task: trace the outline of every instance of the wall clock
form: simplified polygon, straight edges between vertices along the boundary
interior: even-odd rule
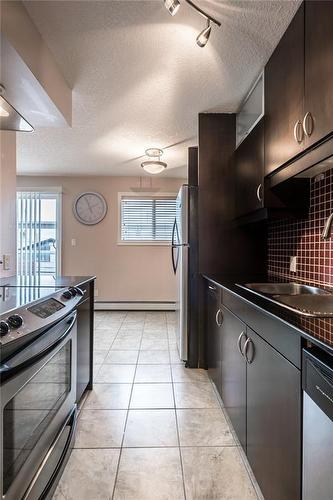
[[[106,201],[102,195],[96,192],[85,192],[78,195],[75,200],[73,206],[73,212],[77,220],[83,224],[88,225],[93,225],[97,224],[103,220],[107,212],[107,205]]]

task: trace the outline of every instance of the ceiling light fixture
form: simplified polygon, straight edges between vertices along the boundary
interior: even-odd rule
[[[177,12],[179,10],[180,4],[179,0],[164,0],[164,4],[170,15],[174,16]]]
[[[161,173],[163,170],[167,168],[167,163],[161,161],[160,158],[164,151],[158,148],[150,148],[145,151],[145,152],[148,157],[154,159],[150,159],[141,163],[141,167],[148,173],[153,175]]]
[[[206,28],[203,29],[197,37],[196,40],[198,46],[202,48],[203,47],[205,46],[209,38],[211,31],[211,24],[209,19],[207,19],[207,24]]]
[[[207,20],[207,25],[199,34],[196,39],[197,45],[202,48],[206,45],[211,33],[211,23],[213,23],[219,27],[221,26],[221,23],[202,9],[190,0],[185,0],[188,4]],[[173,17],[177,12],[179,10],[180,4],[179,0],[164,0],[164,4],[167,9]]]

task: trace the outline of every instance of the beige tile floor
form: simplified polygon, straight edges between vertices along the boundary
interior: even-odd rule
[[[249,500],[258,498],[249,473],[206,371],[185,368],[180,361],[176,347],[174,313],[165,312],[95,312],[95,376],[94,390],[88,394],[80,409],[75,447],[54,496],[55,500],[176,500],[180,499],[207,500]]]

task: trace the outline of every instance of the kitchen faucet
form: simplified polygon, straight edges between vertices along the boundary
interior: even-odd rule
[[[333,211],[330,216],[327,219],[325,223],[325,225],[321,235],[321,239],[323,240],[327,240],[330,238],[331,234],[332,225],[333,221]]]

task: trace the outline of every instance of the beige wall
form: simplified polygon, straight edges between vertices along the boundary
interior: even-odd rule
[[[171,266],[169,246],[130,246],[117,244],[119,219],[118,206],[118,193],[138,189],[140,185],[140,177],[48,177],[18,176],[18,187],[62,186],[62,218],[63,222],[62,241],[62,275],[97,275],[97,287],[99,294],[96,300],[109,301],[174,301],[176,296],[176,283]],[[108,212],[104,220],[96,226],[86,226],[79,223],[74,217],[72,211],[73,200],[81,192],[92,190],[101,193],[105,198],[108,204]],[[156,177],[151,180],[153,188],[158,192],[177,192],[184,179],[169,179]],[[76,238],[76,247],[71,246],[72,238]],[[150,178],[144,177],[144,183],[150,182]],[[148,188],[143,187],[144,192]]]
[[[0,260],[2,260],[3,254],[10,254],[11,258],[11,265],[9,270],[5,271],[0,263],[0,277],[7,277],[15,274],[16,256],[16,136],[15,132],[8,132],[0,131],[0,151],[1,155],[0,160]]]

